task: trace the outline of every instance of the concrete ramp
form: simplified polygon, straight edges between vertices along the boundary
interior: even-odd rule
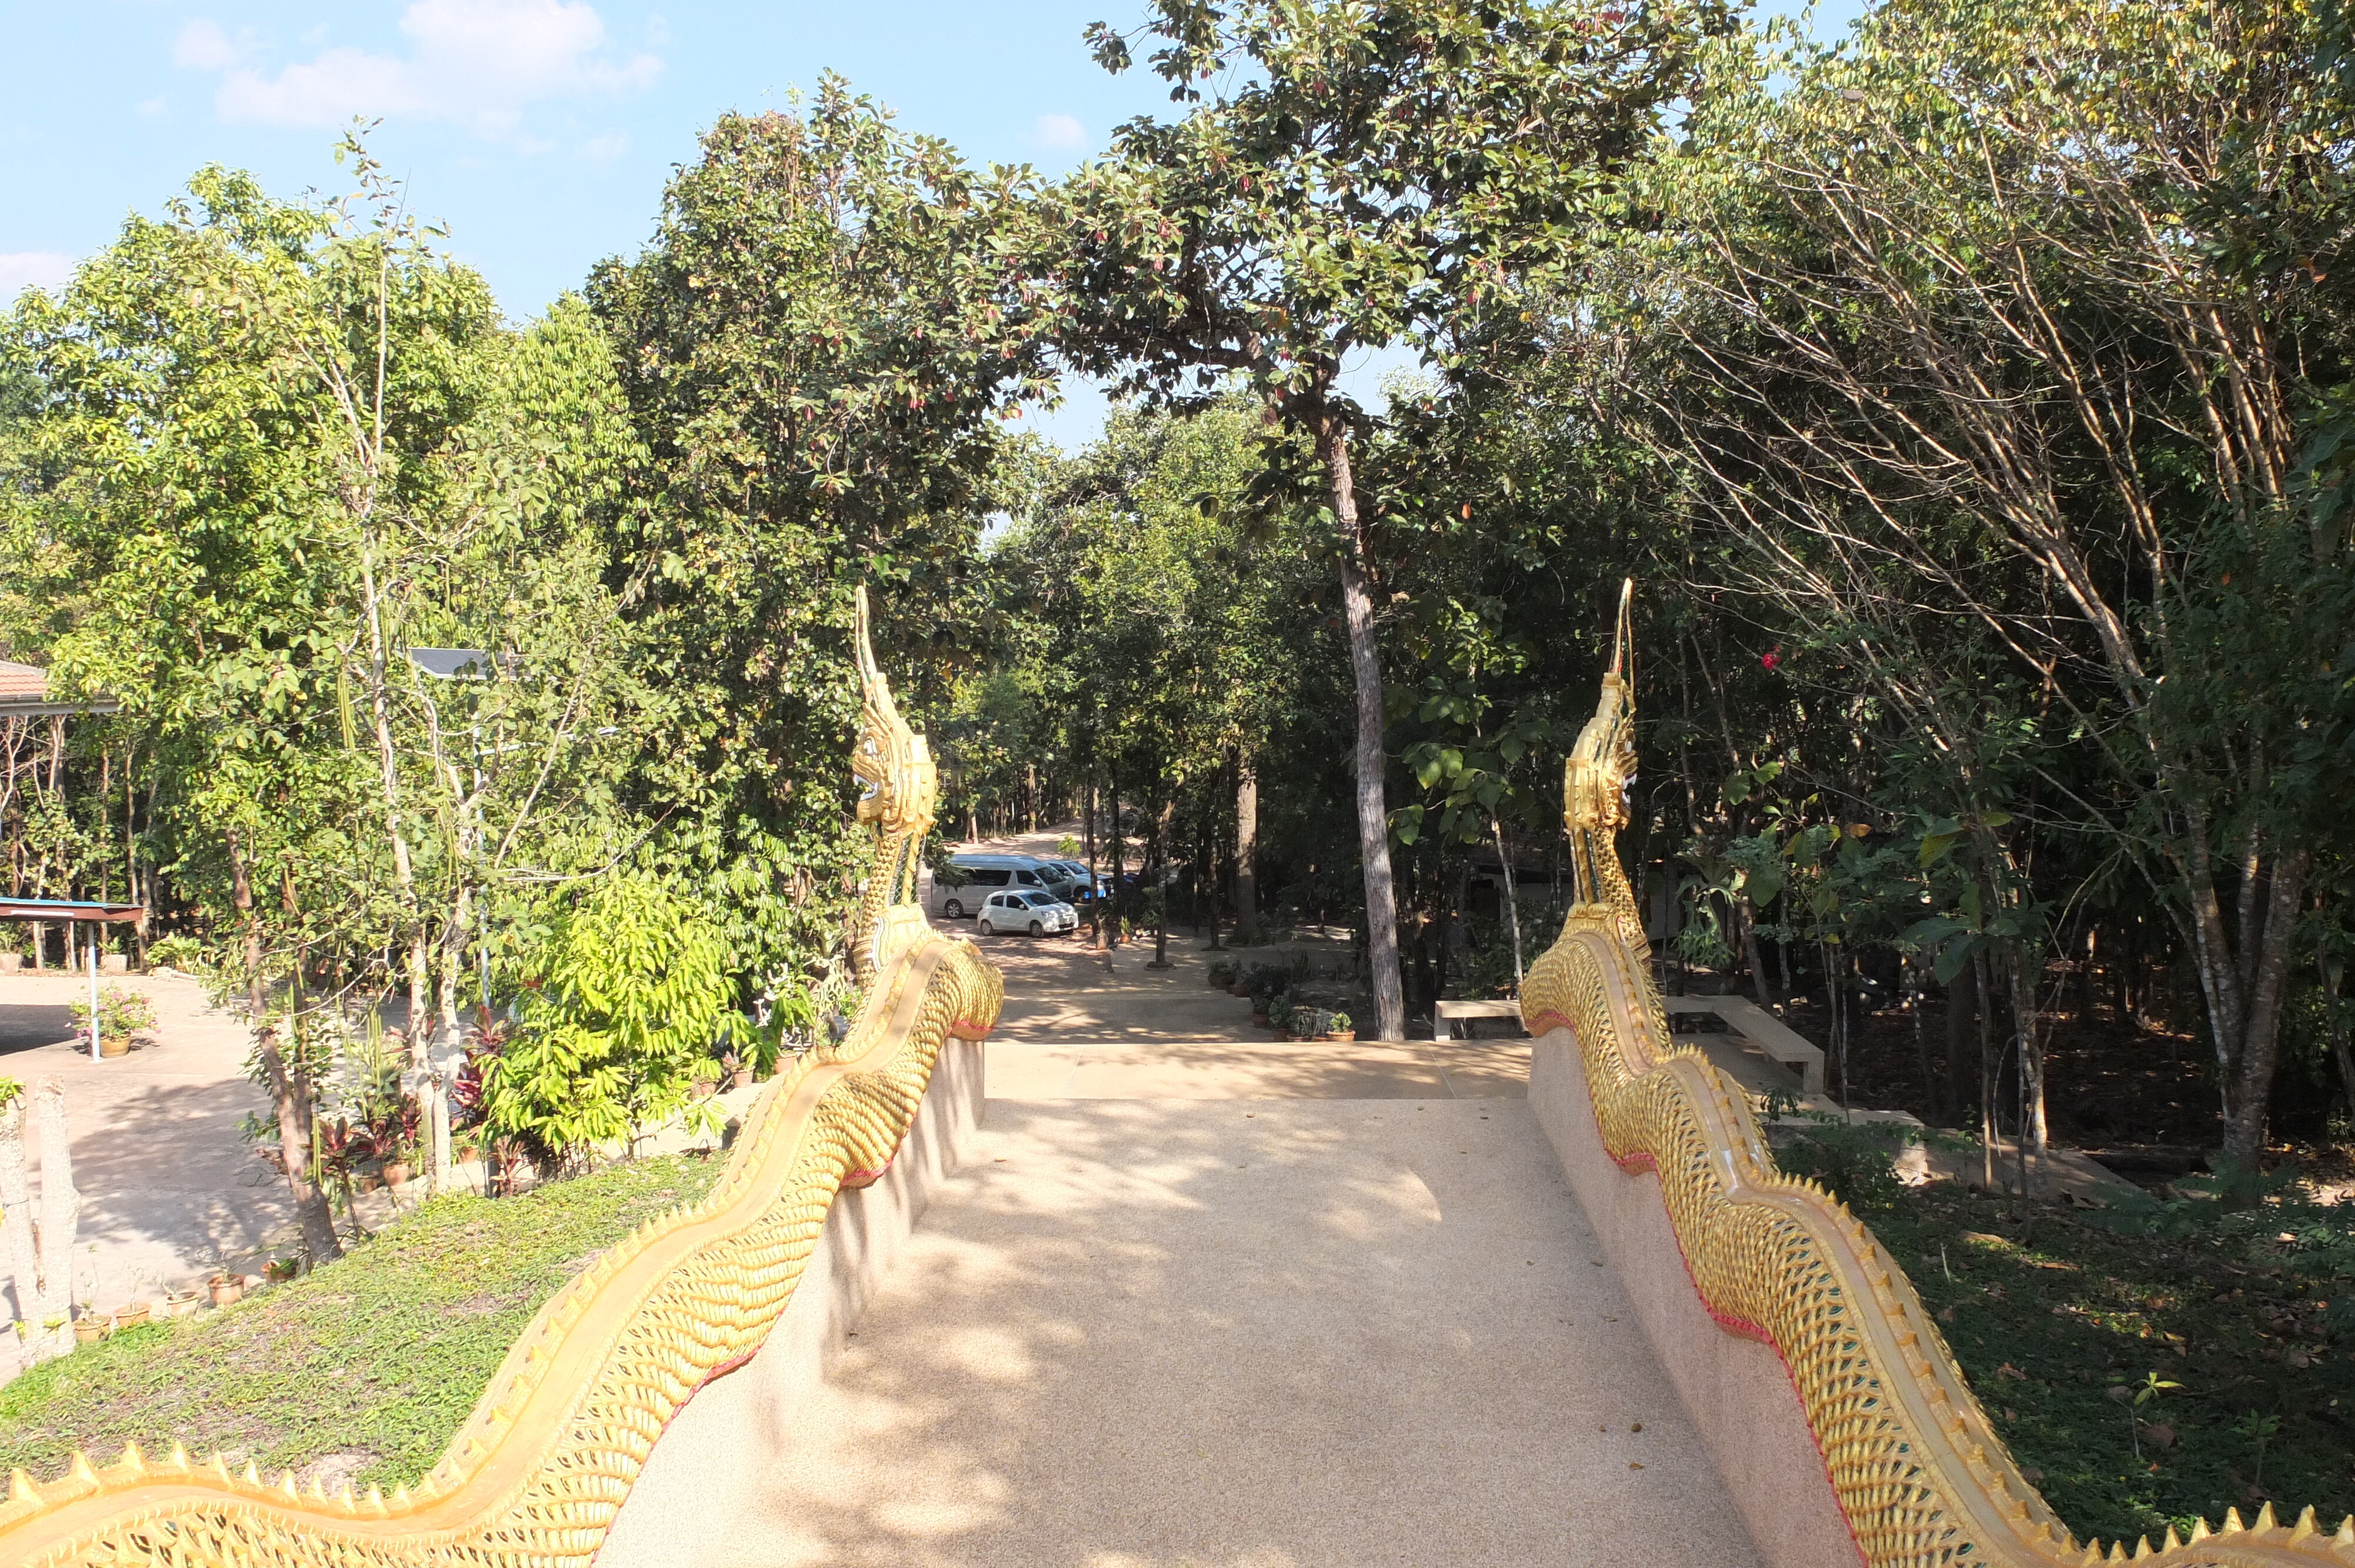
[[[1361,1568],[1369,1564],[1621,1565],[1636,1562],[1751,1568],[1760,1558],[1640,1329],[1524,1099],[992,1099],[969,1163],[946,1181],[824,1382],[799,1399],[783,1447],[741,1483],[715,1474],[704,1497],[672,1499],[669,1530],[638,1532],[631,1562],[887,1568]]]

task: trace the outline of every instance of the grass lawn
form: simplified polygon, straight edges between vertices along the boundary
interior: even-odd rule
[[[429,1202],[338,1261],[226,1309],[128,1331],[31,1371],[0,1391],[0,1463],[46,1478],[61,1473],[77,1446],[103,1464],[131,1440],[156,1455],[178,1439],[200,1460],[218,1448],[273,1472],[330,1459],[329,1471],[360,1488],[415,1483],[430,1470],[531,1316],[564,1283],[642,1222],[708,1192],[725,1162],[677,1157],[619,1166],[505,1199],[452,1196]]]
[[[2326,1215],[2318,1233],[2315,1209],[2222,1211],[2172,1235],[2117,1234],[2062,1207],[1979,1194],[1943,1182],[1911,1190],[1859,1183],[1849,1201],[1908,1272],[2017,1460],[2078,1537],[2134,1540],[2204,1515],[2213,1527],[2230,1505],[2248,1519],[2267,1498],[2286,1522],[2308,1503],[2333,1526],[2355,1506],[2355,1355],[2325,1328],[2328,1297],[2346,1288],[2314,1266],[2351,1217]],[[2137,1408],[2129,1401],[2152,1377],[2177,1383]]]

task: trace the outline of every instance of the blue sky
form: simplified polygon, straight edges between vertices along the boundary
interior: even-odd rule
[[[1021,4],[715,5],[625,0],[405,0],[331,7],[246,0],[14,0],[7,12],[8,87],[0,99],[0,303],[26,285],[61,282],[75,260],[106,245],[130,210],[153,213],[207,162],[247,168],[279,194],[346,188],[330,150],[355,113],[383,117],[371,144],[422,214],[449,222],[453,252],[483,271],[511,317],[536,315],[604,256],[631,253],[649,236],[668,172],[693,155],[697,133],[720,111],[780,106],[831,68],[896,110],[902,126],[947,138],[974,162],[1027,163],[1056,174],[1102,147],[1119,121],[1169,107],[1157,79],[1142,69],[1110,77],[1089,59],[1081,32],[1100,17],[1125,27],[1142,17],[1136,0],[1021,0]],[[1085,439],[1102,418],[1099,400],[1082,395],[1045,427],[1062,440]]]

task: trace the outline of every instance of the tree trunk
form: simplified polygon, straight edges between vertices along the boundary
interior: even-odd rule
[[[262,969],[262,946],[250,870],[239,835],[233,831],[227,836],[233,879],[233,903],[242,920],[250,1013],[257,1042],[257,1055],[272,1103],[286,1176],[309,1255],[314,1264],[341,1255],[341,1248],[325,1195],[310,1177],[311,1111],[306,1086],[291,1067],[265,1015],[267,998]]]
[[[1153,906],[1155,913],[1155,956],[1149,967],[1166,970],[1169,966],[1167,957],[1168,921],[1168,850],[1175,808],[1174,792],[1167,790],[1165,780],[1163,806],[1156,819],[1152,857]]]
[[[1254,767],[1247,758],[1240,763],[1236,796],[1237,819],[1234,890],[1235,920],[1239,944],[1256,940],[1257,917],[1255,865],[1258,806],[1258,788]]]
[[[1965,964],[1946,987],[1945,1096],[1949,1113],[1956,1117],[1977,1103],[1974,1064],[1978,1002],[1976,965]]]
[[[1906,1010],[1909,1013],[1914,1046],[1924,1091],[1924,1102],[1929,1119],[1934,1122],[1945,1119],[1945,1109],[1939,1082],[1932,1065],[1923,1010],[1923,990],[1922,969],[1915,959],[1910,957],[1901,959],[1906,991]]]
[[[2304,890],[2307,857],[2302,853],[2276,861],[2270,871],[2270,885],[2261,902],[2262,922],[2255,934],[2243,927],[2243,972],[2248,976],[2247,1005],[2239,1051],[2238,1071],[2224,1131],[2224,1151],[2227,1157],[2253,1169],[2267,1140],[2271,1090],[2277,1057],[2281,1006],[2289,966],[2289,954]]]
[[[1750,972],[1754,998],[1761,1007],[1771,1011],[1774,1004],[1761,944],[1756,933],[1756,916],[1749,897],[1745,892],[1735,899],[1734,915],[1739,927],[1743,960]]]
[[[2039,1024],[2034,977],[2030,971],[2026,948],[2015,940],[2003,946],[2011,998],[2021,1078],[2021,1111],[2018,1151],[2023,1193],[2040,1192],[2047,1167],[2048,1130],[2042,1033]]]
[[[1091,776],[1084,791],[1084,815],[1085,853],[1089,877],[1091,940],[1094,950],[1100,953],[1105,949],[1103,892],[1098,874],[1096,831],[1096,787]]]
[[[1516,867],[1499,819],[1492,816],[1491,826],[1502,865],[1505,913],[1510,932],[1517,996],[1524,979],[1524,958],[1521,934],[1519,930]]]
[[[1972,954],[1974,1011],[1978,1045],[1978,1073],[1983,1184],[1989,1192],[1996,1191],[1996,1140],[1998,1135],[1996,1089],[1997,1069],[1992,1036],[1987,961],[1983,948]]]
[[[1357,511],[1346,429],[1337,417],[1327,412],[1317,428],[1318,448],[1327,468],[1340,548],[1339,575],[1356,698],[1356,801],[1365,895],[1368,955],[1379,1040],[1398,1041],[1405,1038],[1405,1010],[1399,956],[1396,897],[1388,843],[1382,686],[1370,589],[1364,572],[1364,541]]]
[[[1111,905],[1111,928],[1106,943],[1107,948],[1119,945],[1123,935],[1122,920],[1125,899],[1124,871],[1124,837],[1122,821],[1119,782],[1116,768],[1111,776],[1109,828],[1112,855],[1114,885]]]

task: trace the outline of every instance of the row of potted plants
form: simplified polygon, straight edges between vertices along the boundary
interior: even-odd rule
[[[1352,1019],[1345,1012],[1324,1010],[1309,1004],[1291,1005],[1280,1000],[1278,1005],[1267,1015],[1270,1026],[1275,1029],[1280,1040],[1319,1040],[1332,1042],[1353,1042],[1355,1038]]]
[[[1243,970],[1234,963],[1222,961],[1209,966],[1209,983],[1239,997],[1251,998],[1252,1023],[1275,1029],[1283,1040],[1355,1041],[1352,1021],[1346,1012],[1327,1011],[1295,1000],[1289,994],[1294,974],[1286,969],[1257,963]]]
[[[212,1275],[203,1286],[166,1290],[159,1300],[138,1299],[104,1312],[85,1307],[74,1322],[75,1338],[87,1344],[148,1323],[195,1315],[208,1300],[217,1308],[238,1303],[247,1292],[269,1282],[280,1282],[296,1277],[300,1271],[299,1260],[285,1258],[268,1261],[263,1275],[221,1272]]]

